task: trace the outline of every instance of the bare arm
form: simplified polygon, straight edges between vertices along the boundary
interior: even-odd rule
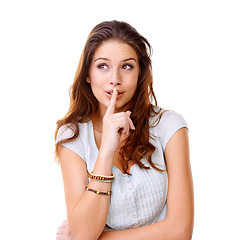
[[[168,188],[167,205],[168,211],[166,219],[156,223],[146,226],[128,230],[108,232],[104,232],[99,239],[103,240],[107,239],[116,240],[124,239],[131,240],[151,240],[190,240],[192,236],[194,212],[193,187],[189,156],[188,135],[186,128],[182,128],[176,132],[166,145],[165,152],[165,156],[168,174]]]
[[[111,183],[104,183],[91,180],[89,184],[88,183],[86,165],[84,161],[80,157],[70,150],[62,146],[59,151],[59,156],[62,172],[65,192],[67,211],[67,216],[71,232],[74,237],[78,237],[82,239],[96,239],[100,235],[104,228],[107,218],[110,199],[110,196],[106,196],[98,195],[88,191],[85,191],[85,185],[89,187],[96,190],[106,192],[110,191],[111,187]],[[99,155],[99,162],[97,158],[96,166],[99,170],[103,169],[102,174],[111,175],[111,166],[106,166],[106,164],[103,164],[105,159]],[[89,231],[92,229],[93,231]],[[95,231],[95,229],[99,231]]]
[[[85,186],[103,192],[107,192],[111,190],[111,183],[100,182],[92,179],[88,184],[86,164],[82,158],[70,150],[65,147],[61,146],[59,150],[59,161],[60,161],[63,178],[65,193],[67,210],[67,214],[70,230],[75,239],[81,239],[96,240],[102,233],[106,223],[110,200],[110,196],[103,195],[99,195],[89,191],[85,191]],[[112,164],[115,152],[117,148],[122,135],[123,134],[128,134],[130,128],[134,128],[128,113],[114,114],[115,104],[117,96],[116,90],[113,95],[103,121],[103,131],[100,149],[93,171],[95,174],[111,176],[112,171]],[[120,134],[119,129],[123,129],[122,130]]]

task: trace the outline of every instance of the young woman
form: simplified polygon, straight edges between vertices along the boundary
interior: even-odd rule
[[[182,116],[172,111],[166,111],[158,107],[153,90],[151,62],[150,57],[151,47],[147,40],[143,37],[131,26],[125,22],[112,21],[100,23],[93,29],[88,38],[82,54],[70,94],[70,107],[65,117],[57,122],[56,139],[56,152],[61,168],[63,177],[68,220],[58,230],[57,239],[86,239],[90,240],[103,239],[133,239],[186,240],[191,239],[192,235],[194,213],[193,192],[189,155],[187,124]]]

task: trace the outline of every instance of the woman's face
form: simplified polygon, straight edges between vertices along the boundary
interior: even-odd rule
[[[89,75],[86,82],[90,83],[93,93],[97,99],[99,103],[99,110],[104,113],[109,104],[114,87],[118,90],[118,95],[116,103],[116,112],[123,111],[127,111],[127,105],[132,98],[135,92],[137,87],[137,83],[140,70],[137,55],[135,51],[132,47],[127,44],[114,40],[108,40],[100,45],[97,49],[93,57],[90,67]]]

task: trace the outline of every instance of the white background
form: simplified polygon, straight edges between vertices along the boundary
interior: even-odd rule
[[[232,112],[233,48],[233,14],[232,1],[222,0],[216,1],[201,0],[191,1],[187,0],[139,1],[77,1],[50,1],[13,1],[9,0],[0,2],[0,105],[1,109],[0,170],[0,217],[1,239],[23,239],[46,240],[55,239],[57,227],[66,217],[62,180],[60,169],[54,162],[54,135],[56,120],[63,117],[68,108],[69,102],[68,92],[74,76],[81,52],[88,34],[95,25],[104,20],[120,20],[127,21],[149,40],[154,50],[153,59],[154,85],[158,103],[162,107],[175,110],[184,116],[189,126],[191,153],[191,160],[195,191],[195,224],[193,240],[212,239],[233,239],[232,226],[232,204],[233,200],[232,187],[232,154],[233,116]]]

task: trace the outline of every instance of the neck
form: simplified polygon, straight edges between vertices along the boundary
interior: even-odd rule
[[[93,116],[91,120],[92,120],[93,126],[93,127],[96,131],[101,132],[102,130],[102,123],[103,117],[105,113],[104,111],[104,113],[100,113],[98,109],[97,111],[94,116]]]

